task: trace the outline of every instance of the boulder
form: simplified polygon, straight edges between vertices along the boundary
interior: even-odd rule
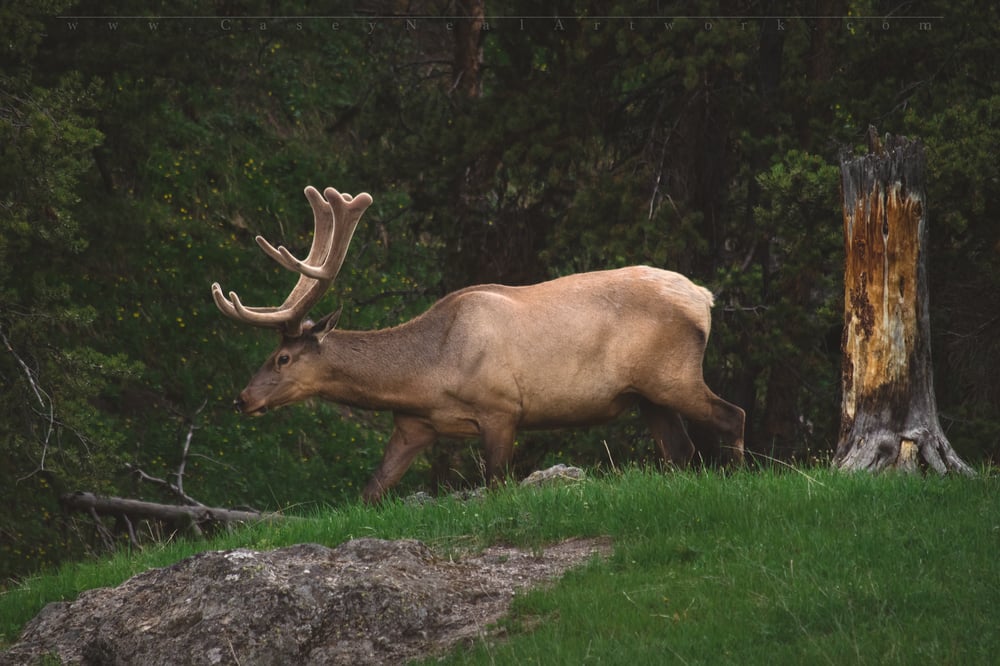
[[[85,591],[74,601],[49,604],[25,627],[19,641],[0,655],[0,664],[62,663],[171,665],[184,664],[390,664],[440,652],[459,642],[490,637],[492,624],[503,615],[516,591],[554,577],[595,554],[609,553],[607,540],[572,540],[532,553],[499,546],[460,560],[439,558],[420,541],[357,539],[333,548],[308,543],[265,552],[243,549],[200,553],[176,564],[138,574],[117,587]]]
[[[586,474],[583,469],[563,464],[558,464],[549,468],[533,472],[521,482],[521,486],[535,486],[546,485],[554,483],[563,483],[581,481],[586,478]]]

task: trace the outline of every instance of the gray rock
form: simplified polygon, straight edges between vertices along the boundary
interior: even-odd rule
[[[558,464],[544,470],[538,470],[532,473],[521,482],[522,486],[542,485],[557,482],[573,482],[585,479],[586,475],[583,469],[562,464]]]

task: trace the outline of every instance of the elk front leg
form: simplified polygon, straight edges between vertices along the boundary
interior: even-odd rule
[[[498,483],[509,470],[509,466],[513,457],[513,451],[516,429],[514,425],[501,421],[494,423],[482,424],[482,439],[485,452],[485,471],[486,481],[490,486]]]
[[[433,445],[437,437],[436,431],[421,420],[397,416],[394,430],[386,447],[382,461],[363,491],[363,500],[370,504],[377,503],[382,497],[384,492],[397,483],[412,463],[418,454]]]

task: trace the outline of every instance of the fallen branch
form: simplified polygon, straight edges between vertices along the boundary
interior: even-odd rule
[[[115,497],[102,497],[86,492],[76,492],[62,495],[59,501],[65,510],[87,513],[93,516],[108,516],[127,521],[128,525],[134,520],[156,520],[171,524],[179,530],[188,530],[200,535],[203,527],[214,525],[228,525],[236,523],[258,522],[264,520],[280,520],[286,518],[282,514],[208,507],[202,506],[185,506],[169,505]]]

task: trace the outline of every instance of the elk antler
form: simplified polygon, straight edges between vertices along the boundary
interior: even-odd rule
[[[314,213],[314,235],[310,252],[304,261],[297,260],[283,245],[276,248],[261,236],[256,236],[256,242],[267,254],[284,267],[300,274],[299,280],[281,306],[249,307],[243,305],[235,292],[230,292],[227,300],[219,283],[212,283],[212,293],[216,304],[223,313],[233,319],[261,327],[279,328],[290,337],[301,335],[303,321],[307,313],[320,299],[335,279],[344,261],[348,247],[359,220],[373,200],[366,192],[353,197],[328,186],[322,196],[314,187],[309,186],[304,189]]]

